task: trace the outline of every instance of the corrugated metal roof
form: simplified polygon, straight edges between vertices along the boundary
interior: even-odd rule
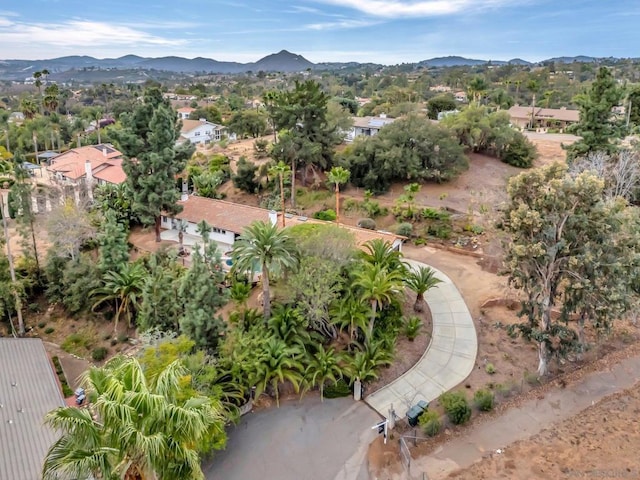
[[[0,338],[0,479],[23,480],[40,480],[44,458],[49,448],[60,435],[43,425],[44,414],[65,404],[52,365],[40,339],[26,339]]]

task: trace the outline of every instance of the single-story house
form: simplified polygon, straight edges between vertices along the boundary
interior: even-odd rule
[[[190,107],[183,107],[177,109],[178,117],[179,119],[184,120],[189,119],[190,114],[195,111],[195,109]]]
[[[346,141],[349,142],[353,141],[356,137],[363,136],[373,136],[377,135],[381,128],[394,122],[395,118],[389,118],[384,114],[380,114],[380,116],[353,117],[353,125],[346,135]]]
[[[101,144],[74,148],[51,159],[50,164],[46,169],[64,184],[76,186],[83,183],[92,184],[122,184],[126,179],[126,174],[122,167],[122,153],[109,144]]]
[[[49,448],[60,437],[57,433],[44,425],[44,417],[50,411],[65,404],[55,372],[41,340],[34,338],[0,338],[0,452],[0,478],[15,480],[31,480],[41,478],[44,459]]]
[[[522,129],[531,127],[533,116],[533,129],[545,131],[549,128],[555,128],[561,131],[570,125],[577,123],[579,120],[579,110],[570,110],[565,108],[555,109],[516,105],[511,107],[508,111],[512,125]]]
[[[205,119],[194,120],[186,119],[182,121],[181,133],[178,141],[183,142],[187,140],[193,144],[208,144],[214,142],[218,142],[222,139],[224,135],[228,135],[228,131],[226,127],[209,122]]]
[[[202,197],[185,195],[179,203],[183,208],[182,212],[173,217],[167,216],[161,216],[161,226],[164,230],[161,234],[161,239],[177,241],[181,225],[183,225],[183,236],[185,245],[193,245],[199,242],[200,236],[197,230],[197,224],[204,220],[213,228],[210,237],[213,241],[217,242],[223,254],[231,250],[235,241],[249,224],[258,221],[267,221],[280,226],[282,218],[281,213],[257,207]],[[389,232],[372,230],[341,224],[340,226],[353,233],[357,245],[362,246],[365,242],[378,238],[388,241],[396,249],[400,251],[404,238]],[[296,215],[285,214],[285,226],[291,226],[303,223],[332,223]]]

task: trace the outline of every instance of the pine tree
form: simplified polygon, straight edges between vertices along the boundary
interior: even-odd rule
[[[150,272],[142,291],[142,298],[137,318],[138,327],[143,331],[155,328],[161,331],[178,333],[180,328],[179,321],[183,313],[183,300],[178,291],[185,269],[171,257],[163,258],[157,254],[150,257],[148,268]]]
[[[123,167],[127,175],[126,185],[132,197],[132,209],[134,214],[143,225],[155,225],[156,241],[160,242],[160,223],[162,214],[175,215],[183,209],[177,203],[181,195],[176,186],[176,175],[182,172],[195,147],[188,142],[176,144],[179,134],[179,125],[174,111],[158,88],[150,88],[145,93],[142,103],[137,106],[132,113],[121,115],[122,128],[111,133],[125,156]]]
[[[191,267],[185,275],[181,284],[179,293],[184,302],[184,311],[180,323],[180,331],[194,340],[198,347],[215,350],[221,333],[224,327],[223,321],[215,315],[219,308],[226,303],[227,298],[221,286],[224,279],[220,254],[215,243],[209,239],[210,227],[204,221],[199,224],[198,229],[203,239],[201,247],[194,249]]]
[[[569,160],[585,156],[592,152],[600,151],[610,154],[616,150],[616,142],[622,135],[622,127],[612,114],[612,108],[618,105],[622,98],[623,92],[618,86],[610,70],[605,67],[600,67],[595,80],[588,91],[578,95],[574,98],[574,102],[579,106],[580,114],[580,121],[571,127],[571,132],[582,137],[582,138],[566,148]]]
[[[98,234],[99,250],[99,267],[102,272],[114,271],[118,271],[122,265],[126,263],[129,259],[129,248],[127,242],[128,227],[117,221],[117,216],[114,211],[108,210],[105,215]]]

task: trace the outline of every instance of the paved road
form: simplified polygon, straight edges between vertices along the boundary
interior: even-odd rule
[[[392,403],[397,416],[404,416],[409,407],[421,400],[431,402],[445,392],[454,388],[466,378],[474,368],[477,352],[477,336],[471,315],[460,293],[454,283],[445,274],[434,268],[436,275],[443,282],[426,292],[425,297],[432,314],[433,333],[431,342],[421,359],[408,371],[397,379],[365,398],[366,402],[382,415],[387,416]],[[413,269],[426,264],[415,261],[404,259]]]
[[[295,400],[283,403],[279,409],[273,408],[244,416],[239,424],[230,431],[228,444],[225,451],[217,453],[215,457],[204,466],[206,480],[367,480],[366,454],[368,446],[376,434],[370,427],[380,421],[380,416],[362,402],[354,402],[351,398],[326,399],[322,404],[317,396],[308,396],[301,401]]]

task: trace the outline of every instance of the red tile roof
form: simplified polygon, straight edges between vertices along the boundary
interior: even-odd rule
[[[189,196],[188,200],[177,202],[183,206],[183,211],[174,217],[197,224],[204,219],[210,226],[240,234],[247,226],[256,221],[269,222],[269,210],[261,208],[225,201],[195,196]],[[365,229],[348,225],[340,224],[340,227],[347,229],[354,234],[356,245],[361,246],[366,242],[378,238],[388,241],[393,244],[396,240],[405,238],[392,233]],[[285,226],[292,226],[304,223],[312,223],[325,224],[330,222],[293,215],[289,218],[285,218]],[[278,213],[278,226],[282,225],[281,213]]]
[[[73,180],[78,180],[86,176],[85,164],[87,160],[90,162],[94,177],[99,178],[110,183],[122,183],[126,179],[126,175],[122,169],[122,153],[117,150],[110,145],[106,144],[81,147],[72,149],[52,159],[51,164],[47,169],[52,172],[61,174],[68,179]]]

